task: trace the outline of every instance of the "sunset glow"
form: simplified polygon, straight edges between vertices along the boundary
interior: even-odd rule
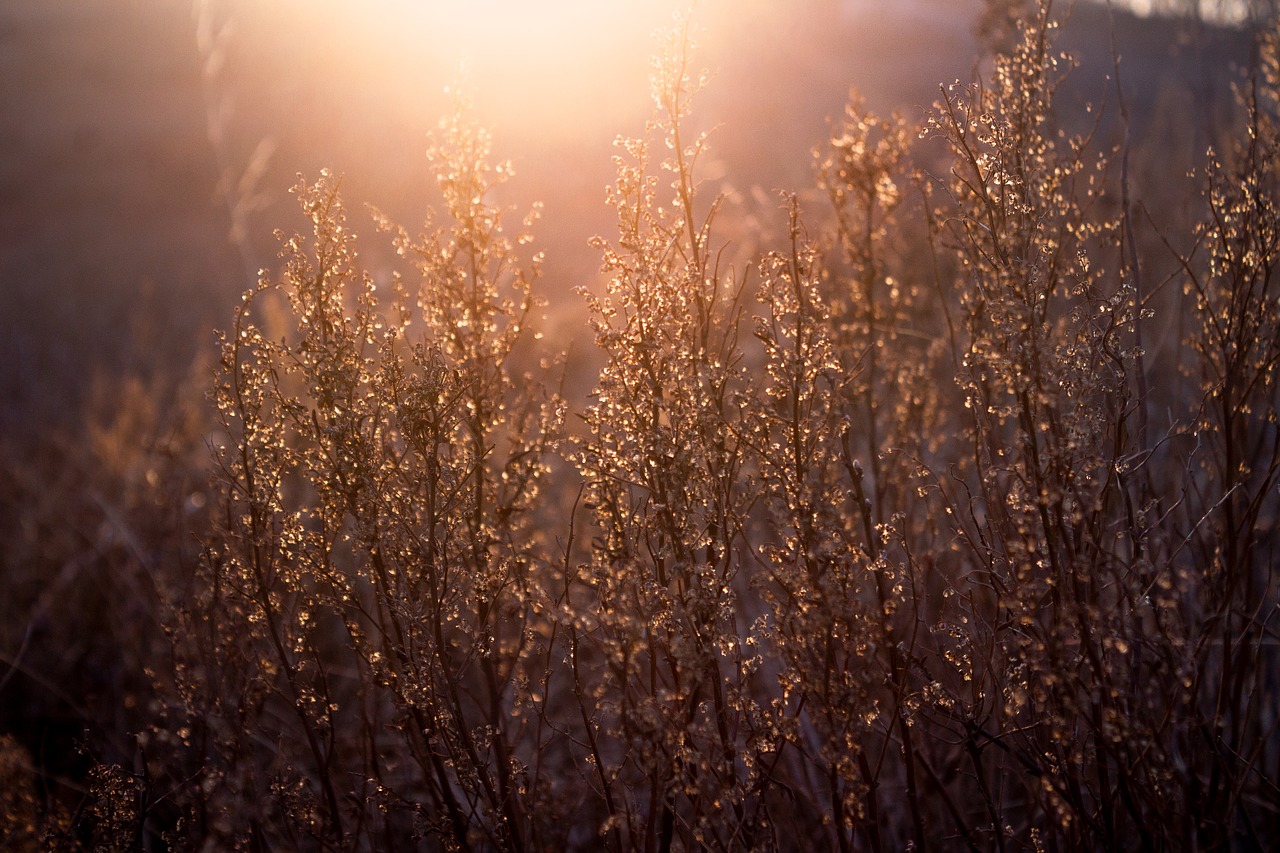
[[[423,88],[437,82],[420,79],[428,68],[466,85],[476,96],[480,109],[501,123],[519,127],[525,133],[557,135],[591,122],[617,120],[624,111],[645,104],[649,56],[654,30],[670,24],[677,4],[670,2],[559,0],[537,3],[497,0],[468,3],[417,3],[406,0],[375,0],[360,4],[336,3],[334,17],[359,37],[361,43],[349,61],[383,66],[394,62],[404,86]]]

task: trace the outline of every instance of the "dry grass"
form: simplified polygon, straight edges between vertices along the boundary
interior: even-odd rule
[[[1272,32],[1220,142],[1186,188],[1197,199],[1186,222],[1145,209],[1130,171],[1131,143],[1108,148],[1098,127],[1061,129],[1055,117],[1072,62],[1056,48],[1052,8],[1040,4],[974,84],[944,87],[923,122],[876,115],[856,96],[817,155],[817,209],[784,197],[773,247],[744,260],[721,237],[725,202],[699,181],[710,140],[692,129],[693,102],[703,87],[684,28],[672,33],[654,66],[654,112],[643,136],[620,140],[609,197],[616,233],[596,241],[607,283],[582,295],[594,334],[592,394],[574,407],[555,390],[567,369],[541,335],[536,210],[521,219],[499,201],[511,171],[463,103],[438,126],[428,158],[442,202],[417,234],[380,219],[403,270],[375,287],[333,176],[295,187],[309,232],[283,239],[283,268],[246,293],[224,337],[213,389],[215,477],[206,509],[187,481],[200,428],[194,408],[156,406],[142,387],[102,418],[84,458],[117,499],[72,503],[83,519],[23,558],[130,582],[134,610],[108,609],[102,634],[127,639],[130,710],[103,726],[61,790],[30,774],[30,747],[0,740],[10,843],[108,848],[536,850],[1265,849],[1280,836],[1274,626],[1280,436],[1277,427],[1280,81]],[[20,502],[37,487],[13,482],[14,542],[50,516]],[[156,495],[181,493],[188,518],[157,522]],[[69,697],[86,719],[107,714],[91,697]],[[181,529],[199,531],[198,558],[179,541]]]

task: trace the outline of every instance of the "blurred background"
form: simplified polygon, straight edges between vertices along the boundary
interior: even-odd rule
[[[0,433],[16,441],[76,421],[99,374],[150,374],[188,364],[225,319],[231,301],[276,259],[275,229],[297,227],[289,186],[327,166],[340,175],[349,205],[374,204],[412,231],[433,199],[424,153],[428,132],[451,105],[445,89],[461,85],[494,132],[498,156],[512,158],[517,177],[508,187],[513,205],[546,204],[539,246],[547,253],[545,287],[552,327],[572,337],[581,324],[575,286],[593,283],[598,263],[586,240],[611,226],[604,201],[615,137],[640,133],[650,105],[647,89],[654,30],[670,24],[676,0],[415,3],[404,0],[271,0],[14,0],[0,5],[0,420]],[[702,178],[729,194],[738,214],[774,219],[778,189],[802,190],[811,183],[811,154],[855,85],[873,108],[922,115],[942,82],[971,79],[981,50],[982,0],[877,3],[858,0],[705,0],[695,15],[700,64],[712,75],[694,120],[716,130]],[[1109,88],[1112,22],[1137,135],[1188,159],[1206,143],[1216,99],[1227,98],[1234,63],[1247,59],[1249,41],[1240,24],[1244,6],[1133,1],[1133,10],[1078,3],[1071,8],[1062,43],[1084,66],[1072,76],[1075,97],[1115,112]],[[361,213],[353,222],[371,252],[379,242]]]

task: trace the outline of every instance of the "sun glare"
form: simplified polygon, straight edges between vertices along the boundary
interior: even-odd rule
[[[522,132],[553,136],[578,130],[587,122],[613,122],[638,104],[644,107],[653,31],[671,22],[676,4],[667,0],[544,0],[534,3],[511,0],[478,0],[474,2],[414,2],[410,0],[369,0],[358,4],[338,2],[338,16],[363,34],[354,62],[383,62],[388,51],[413,58],[409,64],[420,72],[428,67],[462,80],[497,125],[517,125]],[[440,80],[414,79],[419,73],[401,71],[401,83],[419,90],[441,84]]]

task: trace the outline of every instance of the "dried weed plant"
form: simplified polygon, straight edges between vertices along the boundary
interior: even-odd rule
[[[722,204],[698,179],[707,136],[691,132],[691,101],[707,81],[691,65],[687,18],[654,64],[655,113],[642,138],[620,140],[610,200],[618,233],[599,240],[605,284],[583,292],[601,369],[575,423],[546,378],[521,368],[549,357],[538,343],[537,257],[526,252],[533,215],[512,230],[498,198],[510,170],[463,108],[441,124],[430,153],[443,205],[417,237],[380,219],[411,271],[377,287],[364,268],[333,176],[295,188],[311,233],[284,239],[283,270],[248,292],[221,344],[213,517],[195,571],[165,586],[172,659],[154,666],[156,702],[132,765],[119,754],[97,764],[80,812],[59,818],[64,841],[109,847],[352,850],[1264,849],[1280,840],[1275,631],[1280,432],[1277,427],[1280,74],[1273,31],[1241,96],[1237,142],[1211,152],[1201,173],[1204,221],[1182,233],[1158,233],[1186,294],[1185,339],[1152,354],[1141,347],[1161,287],[1144,282],[1125,146],[1106,149],[1101,128],[1072,136],[1055,121],[1056,90],[1072,64],[1054,48],[1054,10],[1044,1],[1015,28],[983,81],[944,88],[923,123],[872,114],[856,96],[816,157],[825,213],[783,199],[786,240],[751,263],[734,262],[716,227]],[[0,763],[13,816],[0,830],[17,847],[51,836],[20,745],[0,740]],[[1155,413],[1150,386],[1180,409]]]

